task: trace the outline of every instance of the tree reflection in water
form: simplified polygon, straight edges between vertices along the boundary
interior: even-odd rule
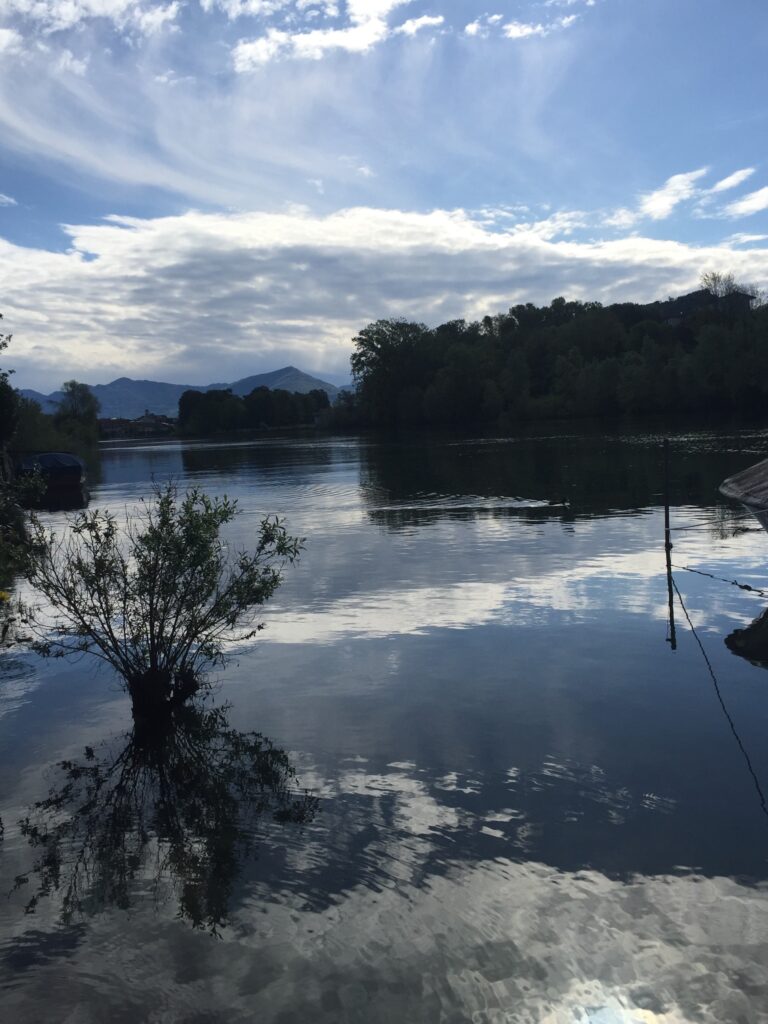
[[[312,820],[319,802],[299,785],[288,755],[258,733],[237,731],[229,726],[226,708],[190,707],[181,708],[161,733],[133,728],[121,749],[107,742],[100,751],[86,746],[83,759],[63,761],[56,766],[57,778],[49,793],[20,824],[37,857],[32,870],[16,879],[16,887],[37,886],[24,910],[32,914],[41,899],[60,893],[62,922],[109,907],[128,909],[140,895],[151,891],[156,906],[175,897],[178,917],[215,935],[226,922],[234,883],[245,860],[256,854],[258,821],[266,815],[274,822],[298,825]]]

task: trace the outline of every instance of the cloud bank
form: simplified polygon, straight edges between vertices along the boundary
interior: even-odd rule
[[[98,224],[66,227],[72,246],[62,254],[0,242],[7,327],[14,332],[14,361],[20,386],[53,387],[70,375],[96,383],[124,374],[199,383],[241,376],[292,362],[314,372],[346,373],[353,334],[368,322],[379,317],[403,316],[434,324],[456,317],[477,318],[523,301],[547,302],[556,295],[604,301],[649,300],[695,287],[702,269],[728,268],[740,279],[768,279],[768,249],[727,245],[697,246],[639,236],[594,240],[573,238],[574,226],[589,223],[585,214],[557,214],[545,219],[509,224],[505,211],[474,214],[461,210],[420,213],[359,207],[321,216],[301,208],[282,213],[197,213],[151,219],[111,217]]]

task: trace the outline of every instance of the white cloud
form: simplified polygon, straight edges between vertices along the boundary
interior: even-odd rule
[[[21,51],[22,45],[22,37],[19,32],[11,28],[4,27],[0,27],[0,54],[13,54]]]
[[[517,39],[532,37],[544,37],[555,31],[569,27],[577,21],[578,15],[574,14],[565,16],[548,23],[528,23],[517,21],[506,22],[502,27],[503,34],[508,38]]]
[[[401,26],[393,28],[388,22],[388,17],[395,9],[413,0],[348,0],[347,7],[348,24],[340,28],[325,28],[293,32],[270,27],[265,35],[252,40],[241,39],[233,48],[232,57],[234,69],[242,74],[278,58],[289,58],[318,60],[331,51],[343,51],[351,53],[365,53],[397,32],[412,35],[421,28],[444,23],[442,17],[438,20],[426,16],[408,21]]]
[[[752,234],[740,232],[732,235],[725,239],[725,244],[732,245],[745,245],[768,240],[768,235],[764,234]]]
[[[732,217],[747,216],[768,209],[768,187],[764,187],[726,205],[724,211],[727,216]]]
[[[399,35],[413,36],[426,29],[437,29],[446,23],[445,16],[425,14],[392,26],[388,18],[396,8],[413,0],[349,0],[346,10],[347,25],[308,29],[298,16],[289,19],[299,27],[286,24],[270,25],[260,37],[239,40],[232,50],[233,65],[238,72],[248,72],[276,59],[319,59],[332,51],[344,51],[352,53],[365,53],[392,36]],[[464,26],[463,33],[469,37],[487,37],[493,28],[509,38],[519,39],[531,36],[545,36],[554,31],[570,27],[577,19],[577,14],[567,15],[545,23],[530,23],[514,20],[502,25],[503,14],[484,14]],[[243,12],[242,0],[215,0],[233,15]],[[289,6],[291,0],[269,4],[269,12]]]
[[[546,218],[534,222],[517,224],[512,230],[518,234],[530,234],[548,241],[560,237],[569,237],[575,230],[589,226],[589,215],[582,211],[559,211]]]
[[[506,23],[503,27],[504,35],[509,38],[518,39],[533,36],[545,36],[549,31],[548,27],[540,23],[535,24],[513,21]]]
[[[152,35],[176,17],[181,4],[177,0],[166,6],[159,6],[145,0],[3,0],[3,15],[20,17],[46,34],[68,30],[95,19],[108,21],[119,30],[133,30],[145,35]]]
[[[263,17],[271,15],[290,6],[290,0],[200,0],[200,5],[204,11],[209,12],[215,8],[222,11],[231,21],[241,17]]]
[[[702,178],[707,172],[708,168],[701,168],[694,171],[671,176],[660,189],[648,193],[641,197],[639,209],[642,214],[654,220],[659,220],[668,218],[679,203],[692,197],[696,194],[695,182]]]
[[[703,266],[727,264],[739,279],[768,281],[768,250],[763,248],[699,247],[641,237],[584,242],[572,235],[587,219],[578,212],[561,211],[545,219],[514,224],[507,230],[479,221],[460,209],[417,213],[360,207],[318,217],[300,209],[287,213],[209,214],[195,213],[152,219],[111,218],[107,223],[70,227],[71,251],[49,252],[0,242],[0,289],[9,298],[3,310],[15,338],[15,358],[21,386],[56,385],[70,375],[97,381],[125,374],[197,381],[231,379],[291,361],[309,370],[346,372],[351,336],[370,319],[400,315],[435,323],[462,316],[476,318],[523,300],[545,302],[557,294],[603,301],[648,300],[695,287]]]
[[[81,76],[85,75],[88,64],[87,58],[83,59],[76,58],[70,50],[64,49],[60,55],[57,62],[58,70]]]
[[[137,10],[134,20],[136,25],[141,32],[147,36],[154,35],[163,30],[166,26],[175,21],[181,6],[178,0],[174,0],[166,6],[159,6]]]
[[[423,28],[443,25],[445,20],[443,16],[430,16],[426,15],[421,17],[408,20],[399,26],[394,30],[396,34],[414,35]]]
[[[0,193],[0,206],[16,206],[17,202],[14,198],[4,193]]]
[[[622,229],[626,229],[636,224],[640,218],[638,212],[625,207],[622,207],[605,216],[602,221],[603,225]]]
[[[233,65],[236,71],[241,73],[253,70],[256,66],[267,63],[277,57],[283,49],[289,46],[290,38],[287,33],[273,29],[269,29],[267,35],[250,41],[240,40],[233,49],[232,53]]]
[[[708,192],[714,194],[734,188],[741,184],[756,172],[754,168],[744,168],[729,175],[725,178],[717,182]]]
[[[709,188],[698,187],[696,183],[709,172],[707,167],[671,176],[661,188],[641,195],[635,208],[622,207],[603,215],[600,222],[604,226],[626,230],[646,218],[653,220],[663,220],[669,217],[681,203],[694,199],[693,216],[699,218],[729,216],[739,216],[761,210],[767,206],[766,197],[768,189],[761,190],[729,204],[722,210],[713,212],[714,197],[741,184],[754,173],[754,168],[745,168],[735,171]]]

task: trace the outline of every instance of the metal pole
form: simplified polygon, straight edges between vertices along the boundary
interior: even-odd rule
[[[670,634],[668,638],[672,651],[677,649],[674,614],[674,597],[672,581],[671,551],[673,546],[671,541],[670,524],[669,440],[665,438],[663,443],[664,461],[664,528],[669,616]]]

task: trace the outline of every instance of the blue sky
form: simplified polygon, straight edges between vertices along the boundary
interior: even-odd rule
[[[556,295],[609,301],[650,299],[693,288],[703,270],[733,271],[739,279],[768,286],[768,10],[762,0],[502,0],[498,3],[453,0],[0,0],[0,308],[14,337],[11,360],[18,385],[50,390],[68,376],[99,383],[123,374],[196,383],[233,378],[290,363],[333,377],[346,376],[351,340],[357,328],[380,316],[404,315],[429,323],[499,311],[518,301],[548,301]]]

